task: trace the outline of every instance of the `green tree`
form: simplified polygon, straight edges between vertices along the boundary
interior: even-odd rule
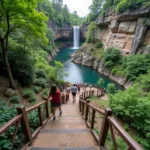
[[[58,80],[58,82],[63,80],[66,75],[67,75],[64,71],[64,65],[60,62],[56,61],[54,62],[55,72],[55,78],[57,82]]]
[[[89,7],[91,14],[95,17],[99,14],[102,8],[102,3],[103,5],[104,0],[93,0],[92,3],[93,4]]]
[[[108,94],[115,94],[116,93],[116,89],[114,84],[112,83],[111,83],[107,85],[107,90],[106,90]]]
[[[94,37],[94,33],[96,26],[95,22],[93,20],[93,23],[92,21],[88,27],[88,31],[86,37],[86,42],[91,43],[89,42],[94,42],[95,41]]]
[[[104,82],[105,84],[104,79],[100,78],[98,81],[98,85],[103,86],[104,86]]]
[[[70,17],[70,15],[69,10],[67,5],[64,5],[63,10],[64,21],[69,24],[71,24]]]
[[[10,85],[11,88],[15,89],[15,86],[11,70],[8,59],[9,43],[9,36],[17,30],[19,30],[25,33],[27,33],[27,37],[30,38],[32,37],[30,36],[41,37],[45,43],[46,41],[47,43],[46,34],[46,26],[45,21],[47,21],[47,19],[45,15],[43,13],[39,12],[36,10],[37,6],[37,0],[24,0],[20,1],[16,0],[0,0],[0,40],[1,50],[2,48],[3,59],[5,63],[8,75],[8,77]]]

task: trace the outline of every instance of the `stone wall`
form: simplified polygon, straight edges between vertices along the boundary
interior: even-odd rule
[[[97,40],[101,40],[103,43],[105,48],[111,47],[115,47],[120,49],[123,55],[133,54],[140,53],[144,53],[146,48],[147,50],[150,46],[150,35],[149,31],[150,23],[150,7],[146,7],[142,8],[142,7],[135,10],[127,10],[120,14],[117,14],[113,11],[109,9],[106,12],[104,16],[97,16],[96,21],[97,27],[95,31],[95,37]]]
[[[105,67],[103,62],[100,57],[98,57],[94,56],[92,52],[90,50],[90,46],[88,44],[84,44],[76,53],[72,55],[72,61],[76,63],[91,67],[92,67],[98,71],[100,73],[104,75],[109,77],[111,79],[115,81],[122,86],[125,86],[123,87],[128,88],[132,83],[128,81],[126,77],[122,76],[118,76],[114,74],[111,73],[110,70]]]
[[[62,26],[59,26],[51,20],[49,20],[48,25],[49,28],[52,28],[55,34],[55,40],[57,40],[61,41],[61,40],[65,41],[69,41],[73,40],[72,36],[73,38],[73,31],[72,26],[67,24],[63,24]]]

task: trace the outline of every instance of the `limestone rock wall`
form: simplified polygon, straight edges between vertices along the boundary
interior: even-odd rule
[[[127,10],[121,14],[117,14],[113,11],[108,9],[105,14],[104,16],[97,16],[96,21],[97,27],[95,31],[95,37],[97,40],[101,40],[103,43],[105,48],[114,47],[119,48],[121,51],[123,55],[133,54],[140,53],[144,53],[145,51],[146,50],[150,48],[150,21],[150,7],[145,7],[143,8],[139,8],[135,10]]]
[[[63,24],[62,26],[59,26],[51,20],[49,20],[48,25],[49,28],[52,28],[55,34],[55,40],[58,40],[69,41],[74,39],[72,38],[73,36],[73,31],[72,26],[67,24]]]
[[[118,76],[111,73],[110,70],[105,67],[103,62],[100,57],[98,57],[94,56],[90,50],[89,45],[84,44],[77,52],[72,55],[72,61],[76,63],[81,64],[83,65],[92,67],[102,74],[109,77],[110,78],[126,88],[128,88],[131,83],[124,77]]]

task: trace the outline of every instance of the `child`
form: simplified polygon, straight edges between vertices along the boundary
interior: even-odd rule
[[[56,119],[55,112],[56,114],[56,109],[58,106],[60,113],[59,111],[59,116],[63,115],[62,114],[61,105],[61,100],[60,95],[61,97],[61,92],[57,90],[57,87],[56,86],[52,86],[51,89],[51,91],[50,91],[48,99],[50,99],[51,96],[51,102],[53,114],[53,121],[57,120]]]

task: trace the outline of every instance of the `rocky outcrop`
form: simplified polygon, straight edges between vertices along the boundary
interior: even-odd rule
[[[85,44],[76,52],[76,53],[72,55],[72,60],[73,62],[87,66],[93,67],[95,69],[100,73],[104,75],[109,77],[111,79],[115,81],[122,86],[125,86],[123,87],[128,88],[131,83],[132,82],[130,82],[124,77],[113,74],[111,72],[108,68],[106,68],[103,62],[100,57],[94,56],[92,52],[90,52],[89,46]]]
[[[59,26],[51,20],[49,20],[48,25],[49,28],[52,28],[55,34],[55,40],[60,40],[67,41],[74,40],[72,39],[73,35],[73,31],[72,26],[68,24],[64,24],[61,26]]]
[[[95,30],[95,38],[102,41],[105,48],[105,49],[111,47],[115,47],[120,49],[123,55],[133,54],[140,53],[145,53],[145,45],[147,50],[150,46],[150,43],[146,41],[150,41],[150,35],[146,34],[150,28],[150,7],[141,7],[134,10],[127,10],[123,12],[118,14],[114,11],[110,9],[107,9],[105,15],[103,16],[98,16],[96,19],[97,28]]]
[[[89,24],[85,23],[80,27],[80,39],[81,41],[85,41],[86,37],[86,34],[88,30],[88,25]]]

